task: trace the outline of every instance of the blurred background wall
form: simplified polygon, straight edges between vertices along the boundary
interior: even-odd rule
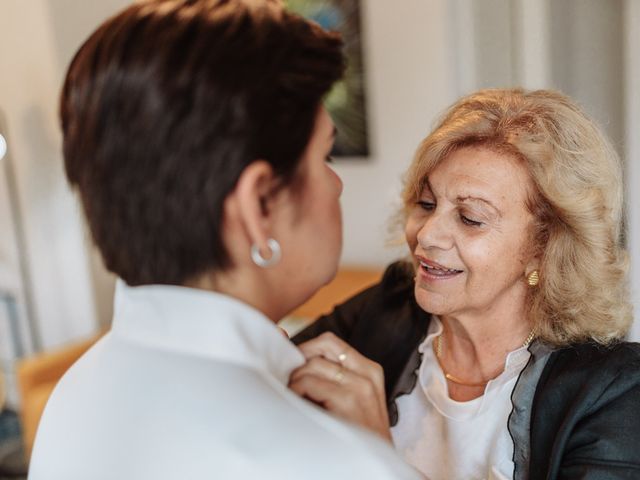
[[[387,246],[400,232],[389,232],[390,217],[398,207],[401,178],[419,141],[428,133],[438,116],[455,98],[479,88],[519,85],[529,88],[552,87],[573,96],[604,128],[625,160],[628,189],[627,207],[628,241],[633,260],[632,284],[637,311],[640,306],[640,90],[640,2],[631,0],[466,0],[361,0],[367,103],[372,153],[366,161],[340,161],[334,166],[345,182],[343,201],[345,227],[344,264],[380,267],[406,252],[405,246]],[[16,299],[18,335],[10,336],[9,315],[0,304],[0,339],[0,353],[5,363],[21,353],[54,347],[92,334],[110,322],[113,278],[105,272],[86,235],[77,202],[67,188],[63,175],[57,114],[58,93],[65,69],[82,40],[105,18],[130,2],[123,0],[1,0],[0,5],[0,105],[2,134],[8,138],[9,154],[0,164],[0,288]],[[637,323],[632,337],[640,340],[640,327]]]

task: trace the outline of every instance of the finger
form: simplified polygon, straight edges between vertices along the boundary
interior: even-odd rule
[[[345,418],[352,418],[359,413],[357,395],[348,388],[333,381],[311,375],[305,375],[294,382],[290,385],[290,389],[299,395],[309,399],[331,412],[339,414]]]
[[[332,333],[327,332],[311,340],[300,345],[299,347],[305,357],[309,360],[320,357],[341,364],[346,368],[360,375],[368,378],[378,387],[379,393],[384,397],[384,372],[380,365],[365,357],[352,347]]]
[[[368,378],[376,387],[376,393],[382,406],[386,406],[386,398],[384,378],[384,371],[380,365],[365,357],[352,347],[342,340],[330,332],[325,332],[317,337],[298,346],[307,359],[322,357],[337,363],[341,363],[346,368],[356,373],[361,376]]]
[[[330,332],[325,332],[317,337],[304,343],[299,345],[299,349],[308,360],[315,357],[323,357],[336,363],[340,363],[350,370],[358,371],[362,365],[370,361],[347,343]]]
[[[304,365],[293,371],[290,377],[290,383],[296,381],[306,375],[309,375],[331,381],[357,391],[363,398],[367,396],[378,396],[378,392],[377,388],[369,378],[360,375],[355,372],[349,370],[342,366],[321,357],[315,357]]]
[[[368,379],[325,360],[324,363],[319,362],[314,366],[302,367],[292,374],[290,381],[290,387],[301,383],[305,386],[311,385],[311,391],[306,393],[313,393],[314,401],[322,401],[340,405],[344,408],[342,397],[358,399],[361,405],[376,405],[378,409],[382,408],[386,411],[386,406],[381,405],[376,386]],[[316,389],[319,382],[323,385],[331,384],[331,388],[326,392]]]
[[[353,389],[339,385],[325,379],[311,375],[307,375],[294,382],[290,388],[299,395],[312,401],[328,411],[371,430],[378,432],[384,437],[388,438],[388,418],[386,409],[381,409],[373,395],[366,395],[362,396],[358,389]]]
[[[307,363],[293,371],[290,377],[290,381],[294,381],[299,378],[305,375],[312,375],[329,380],[336,380],[339,374],[344,378],[345,374],[356,375],[355,373],[351,373],[341,365],[328,360],[323,357],[314,357],[307,362]]]
[[[308,341],[303,343],[298,346],[307,359],[317,356],[323,356],[328,359],[336,362],[340,361],[341,354],[345,352],[349,352],[352,348],[345,342],[339,338],[334,334],[330,332],[326,332]]]
[[[322,405],[341,394],[341,387],[336,383],[325,378],[319,377],[310,374],[301,376],[290,382],[289,387],[290,389],[300,396],[308,398]]]
[[[302,397],[312,401],[328,411],[380,434],[384,439],[391,440],[386,406],[380,406],[374,393],[372,385],[364,378],[355,376],[341,384],[308,373],[296,379],[290,385],[290,389]]]

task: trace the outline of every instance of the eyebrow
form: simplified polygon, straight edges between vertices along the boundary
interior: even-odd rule
[[[488,206],[494,210],[501,216],[501,211],[493,203],[488,200],[479,197],[469,196],[458,196],[456,199],[456,203],[465,203],[469,202],[482,203]]]
[[[498,212],[501,210],[488,200],[481,197],[475,197],[472,195],[458,195],[456,198],[456,203],[475,202],[480,202],[485,204],[492,208]],[[433,196],[433,187],[431,186],[431,182],[427,176],[424,181],[422,187],[424,191],[425,186]]]
[[[498,208],[490,201],[480,197],[475,197],[471,195],[459,195],[456,199],[456,203],[461,204],[461,203],[472,202],[485,204],[496,212],[498,216],[502,216],[502,211]],[[422,188],[424,191],[425,186],[433,196],[433,191],[432,187],[428,178],[426,178]]]

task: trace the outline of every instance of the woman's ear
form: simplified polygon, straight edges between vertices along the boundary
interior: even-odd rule
[[[271,229],[271,204],[270,199],[277,187],[278,180],[270,164],[263,160],[256,160],[244,169],[239,178],[234,193],[236,206],[237,218],[244,228],[252,244],[257,246],[262,251],[268,251],[267,241],[270,237]]]

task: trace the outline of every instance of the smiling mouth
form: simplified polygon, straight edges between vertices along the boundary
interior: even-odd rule
[[[462,270],[447,268],[438,264],[434,262],[427,261],[419,258],[419,263],[421,271],[428,276],[432,277],[445,279],[446,278],[450,278],[459,274],[463,272]]]

